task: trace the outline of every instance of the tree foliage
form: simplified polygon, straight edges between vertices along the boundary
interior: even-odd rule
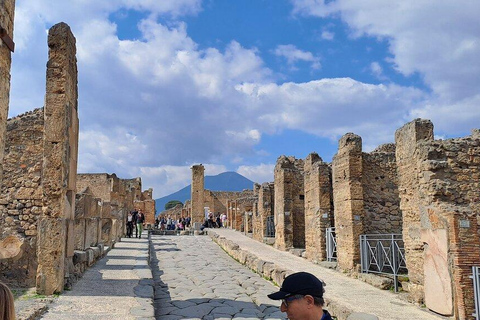
[[[176,200],[172,200],[168,202],[165,205],[165,210],[167,210],[173,208],[177,205],[179,204],[182,205],[184,204],[180,201]]]

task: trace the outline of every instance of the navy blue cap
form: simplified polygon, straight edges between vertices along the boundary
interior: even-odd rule
[[[324,286],[323,282],[313,275],[309,273],[305,272],[299,272],[290,275],[285,278],[281,287],[279,291],[268,295],[269,298],[275,300],[280,300],[296,294],[306,295],[310,295],[316,297],[322,297],[324,290]]]

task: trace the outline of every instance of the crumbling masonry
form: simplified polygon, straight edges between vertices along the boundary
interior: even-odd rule
[[[6,145],[3,159],[4,177],[0,197],[0,280],[12,285],[26,287],[36,286],[38,294],[52,294],[70,286],[78,277],[124,235],[126,214],[136,206],[142,206],[151,222],[154,212],[154,203],[151,189],[141,193],[141,178],[125,180],[119,179],[114,175],[77,175],[78,129],[77,102],[77,76],[75,52],[75,38],[66,24],[60,23],[50,29],[48,39],[49,51],[45,103],[45,107],[31,111],[8,120]],[[9,4],[14,2],[5,1],[1,4]]]

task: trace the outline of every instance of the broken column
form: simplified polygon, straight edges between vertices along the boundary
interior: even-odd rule
[[[14,18],[15,0],[3,0],[0,4],[0,37],[1,35],[0,44],[0,184],[2,180],[4,149],[5,144],[6,126],[9,106],[10,86],[11,54],[14,49],[13,36]]]
[[[323,161],[316,153],[310,153],[305,160],[304,174],[305,198],[305,238],[306,258],[311,261],[318,263],[326,259],[326,229],[334,226],[332,190],[331,177],[331,171],[329,165]]]
[[[305,226],[304,203],[304,181],[303,177],[304,163],[302,159],[296,159],[293,157],[280,156],[277,160],[274,172],[275,204],[275,248],[282,250],[286,250],[294,248],[305,248]]]
[[[353,270],[360,261],[360,251],[359,238],[363,231],[364,208],[363,203],[362,168],[362,142],[361,137],[352,133],[346,133],[339,141],[339,147],[338,152],[334,157],[332,163],[332,175],[335,222],[335,228],[337,240],[337,260],[339,268],[343,270]]]
[[[201,165],[196,165],[192,166],[192,173],[191,196],[192,220],[192,225],[195,223],[203,223],[205,219],[204,208],[204,166],[200,164]]]
[[[395,135],[396,151],[396,158],[399,184],[400,206],[403,216],[403,235],[405,248],[406,264],[409,271],[409,291],[412,299],[418,302],[423,302],[423,286],[424,278],[423,274],[424,254],[423,249],[424,245],[421,238],[421,216],[418,211],[419,209],[419,191],[418,176],[419,164],[415,154],[417,153],[417,142],[433,140],[433,125],[429,120],[424,121],[416,120],[405,125],[396,131]]]
[[[43,212],[39,222],[38,241],[38,263],[36,285],[38,293],[49,295],[63,290],[64,280],[74,253],[74,225],[75,189],[78,150],[77,79],[76,50],[75,39],[68,25],[64,23],[59,23],[51,28],[48,35],[49,57],[47,68],[45,107],[44,159],[42,172],[43,192]]]

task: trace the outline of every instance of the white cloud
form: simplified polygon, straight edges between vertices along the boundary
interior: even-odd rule
[[[325,40],[333,40],[335,36],[335,33],[330,31],[324,30],[321,34],[321,38]]]
[[[293,68],[295,68],[295,62],[302,61],[311,62],[311,67],[314,69],[320,69],[321,67],[320,58],[315,56],[311,52],[299,50],[295,45],[289,44],[287,45],[278,45],[274,51],[273,51],[275,55],[286,58],[289,65]]]
[[[442,103],[453,103],[478,94],[478,83],[480,83],[480,64],[478,58],[480,54],[480,26],[477,13],[480,12],[480,2],[476,1],[462,0],[453,2],[449,1],[418,1],[414,0],[394,1],[368,0],[369,1],[339,0],[326,3],[322,0],[292,0],[296,13],[324,17],[338,15],[348,24],[356,36],[366,35],[386,39],[389,43],[390,50],[393,55],[393,61],[397,70],[403,74],[408,75],[418,72],[423,75],[425,81],[432,89]]]
[[[258,165],[252,166],[247,166],[243,165],[238,167],[237,172],[238,173],[255,182],[261,184],[265,182],[272,182],[273,180],[274,170],[275,164],[265,164],[263,163]]]
[[[184,14],[196,14],[202,9],[200,0],[159,1],[147,0],[97,1],[17,0],[15,38],[17,49],[13,57],[11,104],[11,116],[43,105],[47,54],[46,29],[58,21],[67,21],[77,38],[79,85],[80,142],[79,149],[79,172],[115,172],[121,178],[141,176],[145,188],[154,187],[155,197],[171,193],[189,184],[191,179],[190,164],[205,163],[207,175],[214,175],[241,164],[242,160],[256,155],[254,148],[265,133],[272,134],[288,128],[335,139],[349,131],[357,133],[370,145],[391,141],[395,129],[417,116],[429,118],[442,128],[456,130],[478,126],[480,97],[471,89],[479,82],[478,61],[470,56],[477,52],[478,40],[468,12],[465,19],[470,23],[451,22],[452,29],[439,28],[446,34],[445,52],[440,47],[440,32],[430,25],[425,4],[408,4],[420,9],[418,13],[406,12],[393,19],[391,27],[383,25],[382,14],[388,14],[388,8],[377,4],[377,8],[361,8],[352,3],[340,0],[325,6],[319,1],[296,1],[297,12],[311,8],[309,14],[322,15],[341,12],[342,16],[359,35],[363,33],[389,39],[395,65],[404,74],[420,71],[434,90],[434,95],[412,88],[389,84],[371,85],[348,78],[324,79],[302,83],[273,83],[271,70],[266,68],[257,48],[249,48],[234,40],[221,50],[213,47],[202,48],[189,36],[187,25],[179,19]],[[138,40],[119,40],[115,23],[109,20],[110,15],[135,9],[146,13],[138,25],[140,36]],[[299,62],[311,63],[313,69],[320,68],[320,58],[291,44],[276,47],[275,54],[286,59],[292,69]],[[238,166],[238,172],[259,183],[273,180],[273,164]],[[169,16],[168,22],[158,23],[157,15]],[[452,118],[450,108],[461,111],[454,114],[455,122],[445,120]],[[459,6],[453,14],[457,17],[464,9]],[[381,74],[380,64],[371,69]],[[432,56],[432,50],[438,51],[438,56]],[[426,35],[433,31],[432,40]],[[411,48],[414,40],[418,47]],[[457,38],[449,42],[456,32]],[[443,101],[437,97],[450,97]]]
[[[370,70],[373,75],[378,79],[382,80],[386,80],[387,78],[384,74],[384,72],[382,67],[377,61],[370,63]]]

